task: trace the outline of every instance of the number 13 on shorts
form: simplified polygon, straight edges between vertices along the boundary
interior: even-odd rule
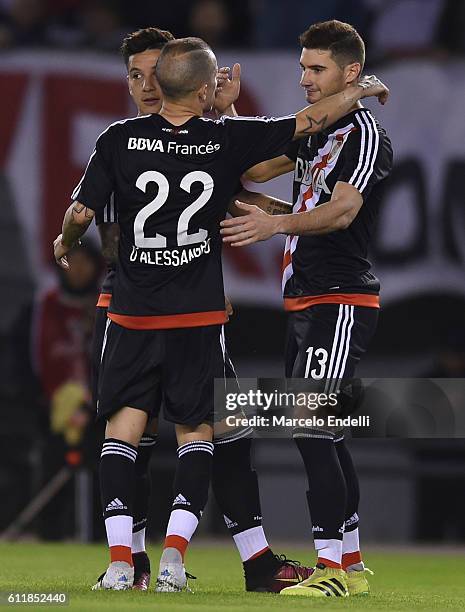
[[[312,345],[306,349],[307,357],[305,372],[304,378],[308,378],[310,377],[315,380],[320,380],[324,378],[326,370],[326,366],[328,358],[328,351],[322,347],[315,349]],[[311,368],[313,358],[313,364],[317,367]]]

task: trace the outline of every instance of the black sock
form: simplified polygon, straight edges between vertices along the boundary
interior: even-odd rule
[[[237,439],[221,439],[215,443],[215,449],[212,474],[212,488],[219,507],[224,516],[226,525],[233,536],[252,528],[262,526],[262,521],[258,481],[256,472],[252,469],[251,460],[251,453],[252,439],[248,437]],[[256,557],[243,562],[247,590],[253,590],[261,585],[266,586],[266,581],[278,571],[282,563],[275,556],[270,548]]]
[[[178,462],[173,486],[174,498],[172,510],[178,509],[185,510],[192,513],[200,520],[202,513],[207,501],[210,482],[213,453],[213,443],[206,441],[193,441],[181,445],[178,449]]]
[[[233,535],[254,527],[261,526],[262,522],[258,483],[257,476],[251,465],[251,438],[243,438],[238,440],[222,441],[215,443],[215,447],[212,472],[212,489],[219,507],[224,517],[226,525]]]
[[[137,449],[130,444],[121,440],[109,438],[105,440],[102,449],[100,465],[100,475],[101,499],[109,546],[129,547],[130,552],[132,541],[133,496],[135,463],[137,455]],[[122,560],[132,561],[126,558]]]
[[[328,439],[305,437],[296,437],[295,441],[302,457],[308,478],[309,489],[307,496],[313,530],[314,538],[323,540],[334,539],[342,540],[342,528],[344,524],[347,494],[346,483],[333,440]]]
[[[133,553],[132,556],[135,574],[135,578],[142,573],[151,573],[150,561],[149,557],[145,551],[137,553]]]
[[[273,553],[270,549],[258,556],[258,557],[247,560],[243,563],[245,581],[246,581],[246,590],[254,590],[261,585],[266,586],[267,581],[277,572],[282,565],[282,561],[273,554]]]
[[[149,468],[149,464],[153,449],[156,443],[157,435],[152,435],[144,434],[138,446],[138,454],[135,466],[135,480],[134,503],[133,508],[134,512],[133,533],[146,528],[148,510],[151,492],[151,477]]]
[[[358,513],[360,497],[359,480],[353,462],[351,455],[345,443],[344,439],[341,439],[334,444],[345,479],[347,487],[347,498],[345,516],[345,531],[350,531],[356,529],[359,523]]]

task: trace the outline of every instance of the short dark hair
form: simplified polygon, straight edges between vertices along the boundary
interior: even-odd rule
[[[305,32],[300,35],[299,40],[302,48],[327,50],[330,51],[335,62],[341,67],[343,67],[351,63],[357,62],[361,64],[362,70],[365,62],[365,45],[362,38],[357,31],[352,25],[336,20],[329,20],[331,21],[319,22],[309,27]]]
[[[188,37],[170,41],[164,46],[157,63],[155,73],[162,92],[167,98],[176,99],[182,98],[198,89],[204,83],[208,82],[216,68],[213,52],[207,43],[200,38]]]
[[[175,39],[171,32],[154,27],[147,27],[149,28],[140,29],[127,35],[123,41],[120,49],[126,66],[128,66],[130,56],[152,49],[161,49],[170,41]]]

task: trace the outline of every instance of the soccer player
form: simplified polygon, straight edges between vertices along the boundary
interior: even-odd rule
[[[246,590],[251,591],[267,591],[276,592],[293,581],[298,582],[308,577],[312,570],[302,566],[297,562],[286,559],[284,555],[275,555],[269,546],[263,529],[257,476],[251,461],[251,429],[244,427],[226,431],[216,436],[214,442],[215,448],[212,472],[212,488],[228,529],[233,537],[243,563]],[[169,32],[152,27],[140,30],[127,36],[123,42],[122,53],[128,72],[129,91],[137,107],[139,116],[159,112],[162,102],[162,95],[154,74],[156,63],[164,45],[175,37]],[[139,444],[134,468],[135,472],[133,510],[132,558],[134,569],[133,589],[148,590],[151,574],[150,561],[145,549],[145,535],[151,488],[149,462],[156,442],[158,414],[161,406],[161,397],[157,397],[148,424]],[[107,261],[109,270],[103,284],[97,307],[93,348],[93,386],[95,399],[97,381],[107,316],[107,309],[110,304],[116,267],[119,232],[115,202],[112,197],[106,208],[96,213],[95,220],[100,232],[103,252]],[[215,99],[215,109],[222,114],[236,115],[235,111],[231,104],[239,94],[239,75],[237,66],[232,78],[228,79],[227,69],[220,69]],[[225,346],[225,375],[233,380],[237,376]],[[255,196],[243,190],[239,196],[253,203]],[[269,199],[264,201],[267,207],[279,208],[279,202]],[[96,584],[103,579],[103,574]]]
[[[325,121],[324,131],[292,143],[284,155],[258,165],[246,174],[251,179],[260,183],[294,168],[294,214],[271,216],[255,207],[239,203],[243,216],[222,222],[224,240],[236,246],[243,246],[281,233],[287,236],[284,255],[282,285],[286,310],[290,313],[286,353],[286,377],[325,380],[324,391],[331,392],[337,389],[341,380],[353,378],[356,366],[375,332],[379,306],[379,281],[370,270],[367,252],[385,182],[392,168],[392,148],[388,137],[370,111],[357,102],[338,121]],[[318,597],[368,593],[369,588],[359,546],[358,521],[359,484],[352,460],[341,433],[329,430],[297,429],[293,435],[302,457],[309,483],[308,501],[313,527],[314,541],[318,556],[316,570],[308,580],[283,590],[282,594]],[[351,25],[337,21],[314,24],[301,35],[301,85],[305,88],[307,102],[316,106],[329,97],[352,88],[359,78],[364,65],[365,53],[363,40]]]
[[[369,95],[386,96],[386,88],[379,81],[369,84],[362,82],[292,116],[277,119],[225,117],[215,121],[201,117],[214,103],[217,69],[216,58],[208,45],[199,39],[188,38],[170,41],[164,46],[156,66],[156,77],[164,98],[160,113],[116,122],[101,134],[64,218],[62,235],[54,242],[55,260],[65,266],[62,259],[86,230],[97,211],[104,209],[113,193],[118,210],[120,233],[118,261],[103,345],[99,389],[98,415],[108,420],[100,467],[104,512],[111,562],[102,582],[105,588],[121,589],[132,586],[134,572],[131,558],[134,465],[138,446],[159,390],[163,393],[165,418],[175,424],[178,443],[178,463],[174,486],[175,496],[160,564],[157,591],[181,591],[188,585],[182,560],[207,500],[213,451],[213,380],[224,375],[222,325],[226,322],[219,227],[240,177],[251,166],[282,153],[293,138],[316,133],[326,121],[333,122],[345,114],[359,99]]]

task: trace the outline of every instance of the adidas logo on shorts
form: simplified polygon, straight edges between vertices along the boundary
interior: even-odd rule
[[[115,498],[108,504],[105,510],[107,512],[112,511],[127,510],[127,506],[123,504],[123,503],[119,498]]]

